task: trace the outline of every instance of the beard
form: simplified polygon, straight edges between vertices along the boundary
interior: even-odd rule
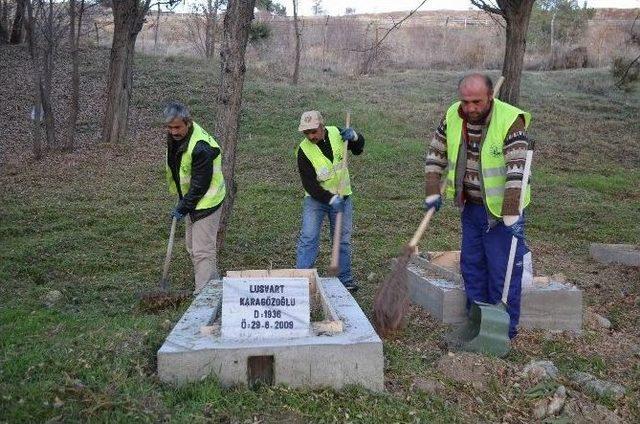
[[[491,106],[488,109],[476,115],[472,116],[465,114],[466,121],[472,124],[481,124],[485,123],[486,119],[489,114],[491,110]]]

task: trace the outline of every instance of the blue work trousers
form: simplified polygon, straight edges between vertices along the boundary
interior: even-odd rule
[[[512,237],[505,225],[500,220],[494,227],[489,228],[487,213],[483,205],[466,203],[462,212],[461,272],[464,282],[467,299],[467,311],[475,300],[496,305],[501,301],[509,255]],[[518,241],[507,302],[507,311],[510,317],[509,337],[513,338],[517,333],[517,327],[520,315],[521,290],[524,273],[528,279],[531,274],[531,254],[523,238]]]
[[[303,203],[302,223],[297,248],[296,268],[301,269],[313,268],[318,255],[321,229],[325,216],[329,217],[331,237],[333,241],[334,226],[337,214],[330,206],[314,199],[310,196],[305,196]],[[339,270],[338,279],[346,286],[352,284],[353,280],[351,268],[351,239],[353,210],[351,197],[347,197],[344,202],[344,210],[343,214],[339,255]]]

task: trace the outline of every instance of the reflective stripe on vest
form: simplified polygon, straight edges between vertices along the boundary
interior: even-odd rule
[[[217,148],[221,150],[215,139],[211,136],[195,122],[193,122],[193,131],[188,143],[187,149],[182,155],[180,161],[179,174],[179,178],[181,193],[184,195],[189,191],[191,176],[193,150],[198,141],[204,141],[212,147]],[[218,205],[224,200],[226,189],[222,172],[222,151],[213,161],[213,171],[210,185],[207,191],[196,205],[196,210],[206,209],[214,207]],[[169,167],[167,157],[166,170],[166,177],[170,193],[175,194],[178,192]]]
[[[322,188],[334,194],[338,194],[341,177],[343,180],[343,187],[340,194],[345,196],[352,194],[348,169],[345,169],[342,161],[344,142],[337,127],[333,126],[326,126],[333,155],[333,163],[325,156],[317,145],[305,138],[299,146],[311,163],[316,173],[318,181]],[[305,190],[305,197],[309,195]]]
[[[523,115],[525,119],[525,130],[530,125],[531,114],[494,98],[491,119],[485,138],[481,143],[480,163],[481,173],[481,186],[485,205],[491,214],[498,218],[502,217],[502,208],[504,197],[504,189],[506,181],[506,167],[503,146],[509,130],[519,115]],[[456,192],[455,182],[456,178],[456,168],[459,149],[462,142],[462,129],[463,121],[458,112],[461,102],[455,102],[448,110],[446,116],[446,123],[447,153],[449,164],[447,176],[447,195],[451,198],[455,198]],[[525,197],[525,207],[530,203],[530,185],[527,185]]]

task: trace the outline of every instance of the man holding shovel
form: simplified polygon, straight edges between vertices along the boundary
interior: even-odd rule
[[[171,216],[178,220],[185,219],[186,228],[185,233],[186,248],[193,262],[195,277],[195,294],[199,292],[210,279],[218,277],[216,244],[222,204],[224,200],[226,189],[222,172],[221,149],[215,140],[199,125],[193,121],[186,106],[177,102],[171,102],[164,108],[164,120],[167,131],[167,148],[166,177],[170,192],[178,195],[178,202],[171,212]]]
[[[462,211],[461,273],[464,280],[468,309],[474,301],[497,304],[501,301],[508,265],[512,236],[518,239],[507,298],[507,312],[509,316],[509,338],[516,337],[520,312],[520,300],[523,277],[531,278],[531,255],[524,241],[524,215],[519,215],[519,202],[528,143],[526,130],[530,122],[530,114],[493,97],[493,83],[487,75],[471,74],[460,80],[458,88],[459,101],[449,107],[428,147],[426,158],[426,198],[423,209],[439,209],[442,203],[439,185],[446,168],[447,194]],[[524,201],[524,207],[529,203],[531,189],[527,185]]]
[[[339,249],[339,262],[337,276],[348,290],[355,291],[359,288],[352,276],[351,267],[351,236],[353,211],[349,173],[344,160],[344,145],[346,141],[348,149],[356,156],[362,153],[365,141],[363,136],[348,126],[342,129],[334,126],[325,126],[321,114],[317,111],[307,111],[302,114],[298,130],[305,136],[297,149],[297,162],[305,194],[303,204],[302,225],[297,247],[296,269],[313,268],[318,254],[321,228],[325,216],[329,217],[331,231],[333,235],[338,215],[342,216]]]

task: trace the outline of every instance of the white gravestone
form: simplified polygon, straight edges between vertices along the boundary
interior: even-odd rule
[[[305,278],[271,278],[267,277],[247,278],[234,278],[224,277],[223,282],[223,290],[221,326],[221,337],[229,339],[275,338],[292,338],[309,336],[310,328],[309,280]]]

